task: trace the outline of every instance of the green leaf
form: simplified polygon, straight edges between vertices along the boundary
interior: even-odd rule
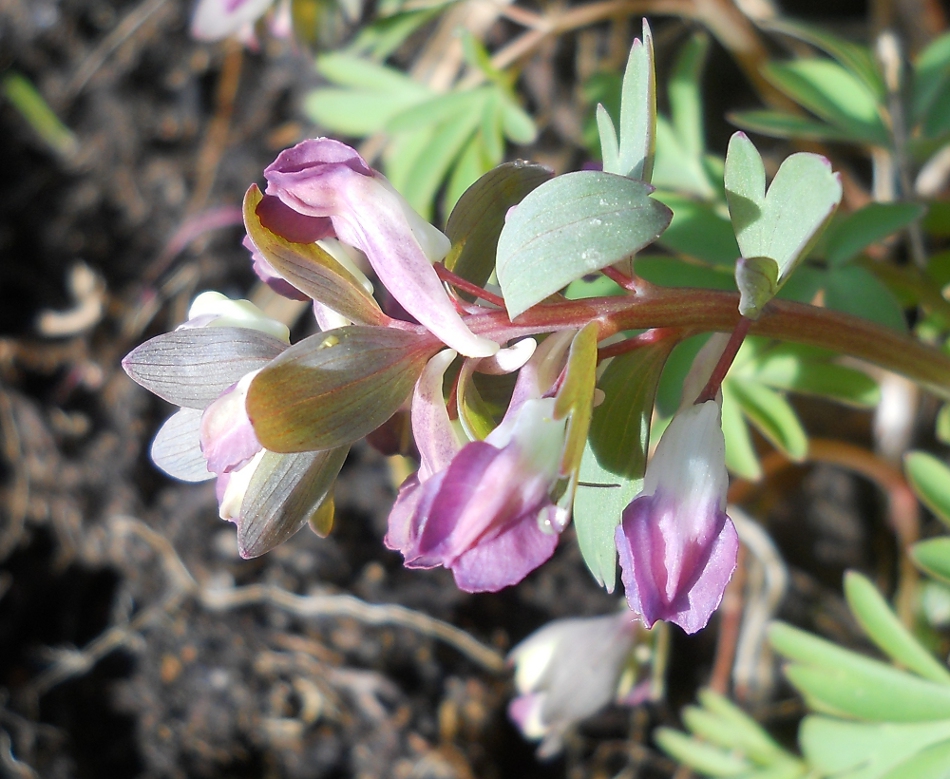
[[[426,126],[447,123],[453,124],[458,123],[471,126],[471,118],[480,118],[487,101],[494,91],[492,87],[484,86],[473,89],[433,96],[429,99],[411,106],[393,116],[387,121],[385,128],[390,134],[416,130]]]
[[[615,172],[619,174],[620,168],[618,140],[615,127],[607,109],[601,103],[596,106],[596,119],[600,142],[601,157],[603,162],[602,168],[606,172]]]
[[[330,82],[340,86],[344,86],[382,94],[395,94],[405,98],[411,96],[417,99],[431,97],[431,90],[399,70],[375,63],[362,57],[342,52],[332,52],[321,56],[317,60],[317,71]]]
[[[800,731],[800,742],[807,761],[823,774],[832,774],[838,779],[880,779],[923,750],[950,739],[950,721],[913,724],[897,724],[893,723],[871,724],[844,721],[818,716],[809,716],[803,721]],[[909,779],[919,779],[918,774],[901,772],[895,775]]]
[[[722,725],[717,730],[721,740],[713,742],[723,746],[734,746],[757,763],[766,765],[793,757],[776,743],[756,721],[728,699],[708,688],[699,690],[698,699],[708,713],[714,717]],[[687,723],[692,731],[712,741],[713,732],[704,735]]]
[[[703,155],[690,155],[683,147],[670,122],[663,115],[658,115],[656,123],[656,147],[652,183],[659,188],[682,197],[690,196],[705,201],[715,200],[718,195],[715,182],[721,182],[721,175],[717,178],[709,174]],[[665,201],[665,196],[658,199]]]
[[[727,777],[736,776],[751,771],[752,765],[731,751],[706,744],[670,728],[660,727],[654,731],[653,736],[660,748],[679,762],[705,775],[715,777]]]
[[[586,274],[596,271],[629,257],[656,239],[670,222],[671,214],[667,207],[649,197],[652,187],[640,181],[597,171],[581,171],[563,175],[546,182],[527,195],[505,222],[498,244],[496,271],[504,295],[509,316],[514,317]]]
[[[923,124],[928,135],[932,135],[934,121],[932,112],[942,103],[946,103],[950,84],[950,33],[946,33],[933,41],[920,53],[914,64],[913,91],[913,115],[916,122]]]
[[[897,669],[885,663],[865,657],[785,624],[774,622],[769,631],[770,641],[778,652],[796,662],[785,668],[786,677],[804,696],[809,706],[818,711],[880,722],[918,722],[950,718],[950,686],[931,682]]]
[[[277,452],[295,452],[325,449],[354,443],[387,421],[408,397],[426,362],[441,346],[430,336],[390,328],[351,326],[313,335],[291,346],[264,368],[251,382],[246,402],[247,411],[258,438],[265,448]]]
[[[858,408],[872,408],[879,402],[880,391],[876,381],[863,371],[833,362],[835,355],[828,353],[812,354],[806,348],[796,344],[782,344],[767,351],[755,361],[753,373],[756,380],[775,389],[823,397]]]
[[[741,406],[734,396],[729,382],[724,382],[722,389],[723,398],[722,411],[722,423],[726,446],[726,464],[728,469],[738,476],[756,482],[762,475],[761,466],[753,445],[749,428],[742,413]]]
[[[758,319],[764,307],[775,295],[778,289],[778,264],[771,257],[752,257],[750,258],[739,258],[736,263],[735,272],[736,283],[740,293],[739,309],[740,315],[754,319]]]
[[[950,762],[950,739],[929,746],[910,759],[897,766],[885,775],[881,779],[904,779],[908,777],[915,779],[947,779]]]
[[[829,308],[859,316],[900,331],[907,331],[907,326],[903,313],[894,295],[867,269],[853,265],[833,268],[825,277],[825,305]]]
[[[535,122],[527,112],[506,94],[502,93],[500,102],[502,126],[506,137],[513,143],[524,145],[534,143],[537,137],[537,128]]]
[[[255,183],[246,192],[243,209],[244,221],[248,236],[262,256],[285,280],[305,294],[354,322],[362,324],[381,324],[384,317],[375,300],[343,266],[315,243],[302,244],[292,242],[274,233],[262,224],[256,210],[264,197]]]
[[[727,117],[730,122],[742,129],[772,137],[787,139],[792,138],[810,140],[841,142],[854,142],[854,138],[847,132],[828,124],[794,114],[773,110],[749,110],[728,113]]]
[[[644,18],[642,40],[635,39],[631,48],[623,79],[619,131],[618,169],[614,171],[603,168],[606,173],[616,173],[646,182],[650,181],[652,172],[655,140],[656,94],[653,41],[649,25]]]
[[[760,22],[761,26],[770,31],[782,33],[806,42],[828,54],[847,70],[861,80],[871,93],[881,99],[886,96],[886,88],[879,69],[873,55],[869,49],[833,35],[825,29],[798,22],[778,18]]]
[[[907,454],[904,459],[904,468],[911,485],[920,500],[946,525],[950,528],[950,468],[931,454],[919,450]]]
[[[779,281],[784,281],[807,252],[835,211],[842,195],[840,176],[833,172],[827,159],[818,155],[807,153],[793,154],[783,162],[767,191],[764,165],[755,147],[743,133],[735,133],[730,141],[726,159],[725,184],[731,218],[740,250],[743,257],[770,257],[779,264]]]
[[[650,424],[659,377],[673,344],[661,342],[617,356],[611,360],[598,383],[605,396],[603,403],[593,410],[589,433],[583,454],[574,505],[574,523],[581,552],[588,567],[596,580],[610,592],[615,588],[617,556],[614,535],[623,510],[641,489],[650,435]]]
[[[950,538],[943,537],[916,543],[910,548],[910,555],[916,565],[931,576],[944,582],[950,584]]]
[[[545,166],[522,161],[504,163],[485,174],[462,195],[447,222],[446,233],[452,242],[452,248],[445,261],[446,267],[469,281],[483,287],[494,270],[496,247],[509,209],[522,201],[527,194],[552,177],[553,172]]]
[[[783,63],[769,63],[762,70],[764,77],[774,86],[819,117],[847,133],[854,141],[887,147],[890,142],[890,136],[880,117],[878,99],[864,83],[839,65],[827,59],[807,59],[803,58]]]
[[[253,473],[242,503],[237,537],[240,554],[245,559],[259,556],[271,550],[292,536],[317,513],[327,497],[348,453],[348,446],[318,451],[289,454],[265,453]]]
[[[79,141],[75,135],[59,118],[29,79],[17,72],[8,72],[0,83],[0,91],[19,113],[44,143],[55,153],[66,160],[72,157],[79,151]]]
[[[703,109],[700,91],[700,82],[709,49],[710,41],[707,33],[696,33],[680,48],[667,85],[670,106],[672,125],[684,151],[693,158],[700,159],[705,150],[703,127]]]
[[[878,647],[897,663],[927,679],[939,683],[950,684],[950,671],[924,648],[898,619],[882,596],[868,579],[855,571],[850,571],[845,574],[844,588],[849,607],[864,631]]]
[[[711,204],[665,191],[658,191],[654,197],[670,207],[673,213],[672,222],[658,240],[661,245],[674,251],[716,265],[728,266],[730,270],[740,254],[731,223]]]
[[[880,241],[910,224],[922,216],[926,211],[926,207],[920,204],[910,203],[872,203],[867,206],[838,220],[832,222],[826,234],[824,253],[829,262],[833,265],[841,264],[855,257],[865,248]]]
[[[744,381],[739,378],[731,379],[727,377],[730,390],[744,414],[765,437],[792,460],[801,461],[807,456],[808,444],[807,437],[794,411],[787,401],[778,393],[755,381]]]

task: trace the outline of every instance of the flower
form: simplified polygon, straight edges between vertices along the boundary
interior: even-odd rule
[[[564,733],[574,724],[590,716],[617,699],[622,678],[632,659],[631,655],[637,643],[638,631],[636,623],[626,611],[597,617],[564,619],[551,622],[517,645],[509,654],[508,661],[515,666],[514,680],[518,695],[509,706],[509,716],[528,739],[542,740],[538,756],[552,756],[559,751]],[[648,697],[644,689],[638,685],[636,695],[625,697],[625,702],[631,705]]]
[[[198,40],[213,41],[233,36],[252,46],[257,46],[253,26],[274,4],[276,0],[199,0],[193,15],[191,25],[191,35]],[[290,31],[286,18],[289,16],[289,2],[282,2],[270,29],[277,37],[287,37]]]
[[[154,462],[173,478],[196,482],[215,478],[220,517],[237,524],[239,549],[244,558],[261,555],[296,532],[320,507],[345,458],[346,448],[283,455],[263,449],[246,414],[245,399],[254,375],[289,346],[288,327],[268,317],[248,300],[230,300],[216,291],[199,294],[189,310],[189,319],[175,331],[155,338],[130,353],[122,363],[127,373],[136,381],[181,408],[160,428],[150,451]]]
[[[319,138],[304,141],[282,152],[263,172],[268,182],[266,194],[277,198],[294,213],[304,232],[319,229],[323,223],[315,220],[329,220],[332,231],[317,237],[336,237],[343,243],[363,252],[381,282],[407,312],[451,348],[468,357],[487,357],[498,351],[498,344],[473,334],[465,324],[431,264],[447,255],[451,243],[443,234],[420,217],[382,175],[370,168],[354,149],[333,139]],[[295,231],[294,220],[283,213],[284,231]]]
[[[615,535],[627,601],[649,629],[658,619],[674,622],[689,634],[704,627],[722,599],[724,590],[736,566],[738,539],[734,525],[725,512],[728,477],[725,466],[725,443],[721,428],[719,403],[712,400],[680,410],[665,431],[647,468],[642,492],[624,511]]]
[[[467,591],[495,591],[516,583],[552,556],[570,513],[552,500],[552,493],[561,479],[560,468],[564,450],[567,418],[554,419],[555,397],[540,397],[537,366],[550,356],[551,348],[539,348],[519,377],[510,406],[500,425],[485,438],[461,445],[450,422],[442,396],[442,377],[455,355],[451,350],[442,352],[429,361],[415,388],[411,408],[413,434],[422,457],[419,471],[404,482],[390,515],[385,545],[402,553],[407,567],[429,568],[441,565],[452,570],[458,587]]]

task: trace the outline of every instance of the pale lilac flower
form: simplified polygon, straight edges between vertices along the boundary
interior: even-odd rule
[[[514,681],[518,695],[509,706],[509,715],[527,739],[542,741],[538,756],[549,757],[560,751],[562,737],[571,726],[593,715],[612,702],[617,701],[624,671],[632,665],[632,654],[638,639],[638,625],[627,611],[597,617],[555,620],[531,635],[510,652],[508,659],[515,667]],[[626,695],[624,701],[630,705],[648,697],[646,690],[639,685],[635,696]]]
[[[738,539],[734,525],[725,512],[728,477],[725,465],[725,445],[721,425],[719,404],[713,400],[679,410],[665,431],[647,468],[642,492],[625,510],[615,535],[627,601],[648,628],[658,620],[675,622],[689,634],[704,627],[719,604],[726,586],[736,566]]]
[[[262,449],[244,407],[248,388],[256,373],[289,346],[288,327],[268,317],[248,300],[231,300],[213,291],[198,296],[189,311],[189,319],[175,331],[159,336],[137,348],[122,363],[134,380],[180,408],[160,429],[150,449],[154,463],[171,476],[192,483],[215,478],[220,517],[237,524],[239,550],[244,557],[260,555],[297,531],[319,507],[344,460],[346,449],[280,454]]]
[[[363,252],[381,282],[404,309],[451,348],[468,357],[488,357],[498,351],[498,344],[473,334],[465,324],[431,264],[445,257],[450,247],[449,239],[420,217],[382,175],[370,168],[354,149],[336,140],[321,138],[304,141],[280,154],[264,172],[268,182],[266,194],[275,196],[302,218],[329,219],[335,238]]]
[[[513,399],[501,424],[482,441],[460,442],[449,419],[442,396],[442,376],[455,354],[446,350],[431,360],[416,385],[411,411],[414,436],[421,455],[420,470],[403,484],[390,515],[386,545],[403,553],[407,567],[432,568],[440,565],[452,570],[458,586],[465,591],[496,591],[519,581],[554,554],[560,532],[570,516],[552,500],[552,492],[562,477],[559,471],[564,450],[566,419],[553,419],[555,398],[540,398],[535,365],[522,369]]]
[[[199,0],[192,18],[191,33],[194,38],[205,41],[212,41],[234,36],[248,43],[254,43],[253,24],[266,13],[276,0]]]

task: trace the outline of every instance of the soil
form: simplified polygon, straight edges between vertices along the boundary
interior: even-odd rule
[[[542,762],[505,716],[514,688],[500,660],[513,645],[552,618],[606,613],[617,605],[587,574],[569,529],[554,559],[518,587],[493,595],[465,595],[445,571],[407,571],[381,541],[395,488],[388,460],[364,444],[353,451],[336,490],[337,524],[326,540],[306,531],[256,561],[238,559],[232,527],[219,521],[212,487],[168,481],[148,460],[149,442],[170,408],[131,382],[119,368],[119,359],[143,339],[176,326],[195,292],[213,288],[241,297],[254,285],[237,211],[244,191],[280,149],[311,133],[297,107],[316,77],[304,51],[269,39],[258,52],[194,43],[187,35],[189,4],[175,0],[0,0],[0,70],[26,75],[79,140],[74,152],[53,153],[6,101],[0,112],[0,478],[0,776],[91,779],[136,777],[453,778],[670,777],[676,768],[649,740],[654,724],[677,724],[676,713],[712,673],[717,626],[693,638],[673,634],[666,701],[606,710],[568,737],[562,756]],[[793,586],[782,613],[805,627],[841,617],[840,574],[848,566],[879,573],[893,571],[894,547],[875,491],[841,471],[825,467],[782,470],[781,497],[758,500],[793,567]],[[797,710],[772,705],[770,722],[792,732]],[[455,626],[471,638],[441,639],[431,617]],[[70,290],[85,268],[88,284],[79,298]],[[869,440],[868,419],[859,417],[856,437]],[[837,412],[826,434],[845,426]],[[846,619],[838,636],[853,641]]]

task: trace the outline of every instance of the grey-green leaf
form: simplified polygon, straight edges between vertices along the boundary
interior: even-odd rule
[[[911,557],[917,566],[930,575],[950,585],[950,537],[941,537],[917,543],[911,547],[910,552]]]
[[[532,192],[511,212],[499,238],[496,271],[504,295],[509,316],[514,317],[581,277],[629,257],[656,239],[670,222],[672,214],[667,207],[649,197],[652,187],[638,180],[596,171],[580,171],[561,176],[544,183]]]
[[[523,161],[515,161],[502,164],[485,174],[464,192],[448,219],[445,231],[453,245],[445,264],[450,270],[481,287],[488,281],[494,269],[496,249],[508,210],[522,201],[524,197],[553,175],[552,171],[545,166]]]
[[[804,257],[838,206],[842,193],[839,174],[833,172],[827,159],[816,154],[804,153],[794,154],[784,160],[766,193],[764,165],[757,150],[744,133],[735,133],[730,141],[726,159],[725,180],[726,196],[738,244],[743,257],[770,257],[778,264],[780,285]]]

